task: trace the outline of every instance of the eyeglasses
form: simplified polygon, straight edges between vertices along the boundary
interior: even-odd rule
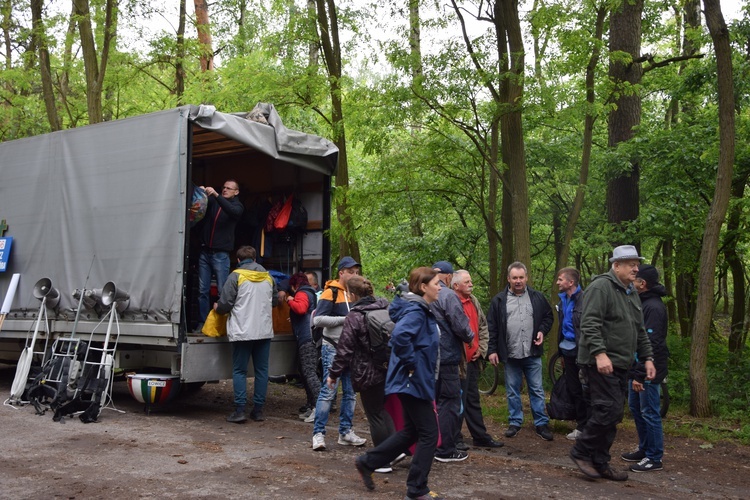
[[[223,190],[236,190],[238,189],[230,186],[223,186]]]

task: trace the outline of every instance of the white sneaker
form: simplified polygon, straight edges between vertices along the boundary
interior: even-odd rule
[[[353,431],[349,431],[348,433],[344,434],[339,434],[338,444],[346,446],[362,446],[366,443],[366,439],[357,436]]]
[[[374,470],[375,473],[379,473],[383,474],[390,473],[393,471],[392,467],[388,466],[384,467],[382,467]]]
[[[566,435],[566,439],[575,441],[577,439],[582,435],[582,432],[577,429],[574,430]]]
[[[304,419],[304,422],[307,423],[313,423],[315,420],[316,415],[316,411],[315,408],[313,408],[309,415]]]
[[[324,433],[318,433],[314,434],[312,442],[312,449],[315,451],[322,451],[326,449],[325,438]]]

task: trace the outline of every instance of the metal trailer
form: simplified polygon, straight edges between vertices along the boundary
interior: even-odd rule
[[[263,234],[263,256],[258,259],[267,269],[291,274],[300,270],[315,271],[322,285],[330,274],[330,245],[326,235],[330,225],[330,185],[339,158],[337,146],[323,138],[287,129],[271,104],[258,104],[269,124],[248,120],[244,114],[224,114],[209,106],[190,106],[12,141],[0,144],[0,219],[8,224],[4,235],[14,238],[6,272],[0,272],[0,296],[4,297],[15,272],[22,276],[0,334],[0,361],[15,363],[37,318],[39,303],[33,296],[33,285],[41,278],[48,277],[61,296],[56,308],[48,310],[51,336],[71,335],[78,303],[72,294],[83,287],[90,268],[86,290],[99,289],[110,281],[130,295],[128,307],[120,311],[120,336],[114,367],[129,371],[157,370],[179,375],[182,382],[204,382],[231,378],[231,352],[226,338],[212,338],[193,332],[197,322],[197,264],[199,249],[198,226],[191,228],[188,215],[193,184],[220,187],[227,178],[237,179],[246,211],[237,229],[235,246],[255,243],[256,249],[263,204],[292,193],[300,199],[309,214],[306,232]],[[288,320],[288,306],[282,304],[274,310],[274,334],[269,373],[279,375],[295,373],[296,345]],[[86,300],[75,334],[102,342],[105,328],[100,323],[107,310]]]

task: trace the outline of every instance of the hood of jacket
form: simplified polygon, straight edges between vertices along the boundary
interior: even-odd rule
[[[377,310],[381,309],[388,308],[390,304],[387,299],[383,298],[377,298],[370,296],[372,297],[365,297],[354,303],[351,309],[353,311],[366,311]]]
[[[394,323],[409,312],[416,309],[421,308],[429,311],[429,306],[422,296],[409,292],[396,297],[391,304],[389,308],[389,314]]]
[[[655,297],[661,298],[667,296],[667,290],[663,285],[659,284],[658,285],[640,294],[641,301],[644,301],[650,298]]]

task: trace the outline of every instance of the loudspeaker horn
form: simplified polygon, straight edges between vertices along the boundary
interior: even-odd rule
[[[46,299],[46,307],[53,309],[59,304],[60,296],[58,290],[53,287],[50,278],[43,278],[36,282],[33,288],[33,296],[39,300]]]
[[[106,283],[102,289],[101,296],[101,301],[104,306],[110,306],[116,302],[124,302],[129,300],[129,294],[125,291],[117,288],[116,283],[109,281],[111,282]]]

